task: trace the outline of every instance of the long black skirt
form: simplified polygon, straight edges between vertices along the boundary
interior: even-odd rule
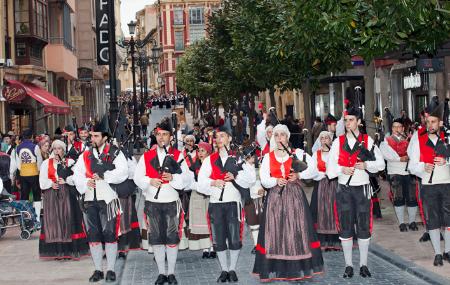
[[[323,260],[321,250],[313,224],[309,206],[305,195],[298,182],[289,182],[285,188],[282,196],[287,195],[280,201],[276,199],[280,199],[279,191],[280,187],[278,186],[270,189],[266,198],[264,206],[263,217],[260,224],[255,262],[253,270],[253,274],[259,277],[260,281],[265,282],[278,280],[293,281],[311,278],[316,274],[322,273],[323,269]],[[274,219],[279,220],[277,224],[286,227],[286,224],[292,224],[292,221],[299,218],[303,219],[302,224],[307,228],[302,231],[308,234],[301,238],[305,240],[297,240],[292,237],[283,237],[285,243],[288,239],[292,243],[307,243],[308,245],[306,250],[311,253],[311,256],[300,259],[287,257],[283,259],[282,257],[272,258],[268,258],[267,255],[270,249],[266,248],[266,234],[284,230],[280,228],[276,228],[266,229],[269,219]],[[292,214],[301,209],[303,218]],[[279,206],[273,208],[270,204],[276,202]],[[295,237],[300,233],[294,232]],[[285,246],[281,244],[279,248]],[[290,247],[295,246],[291,244]]]
[[[137,250],[142,248],[141,241],[141,234],[135,204],[136,200],[136,196],[134,193],[131,197],[126,198],[131,205],[122,205],[123,212],[120,218],[126,221],[121,221],[121,230],[125,229],[126,233],[122,234],[119,238],[118,243],[118,248],[119,252],[127,252],[130,250]],[[123,199],[121,197],[121,205]]]

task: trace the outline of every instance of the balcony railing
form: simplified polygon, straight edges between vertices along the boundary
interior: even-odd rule
[[[65,38],[61,37],[50,37],[49,39],[49,43],[52,44],[63,44],[66,49],[70,50],[75,53],[76,52],[76,48],[68,41]]]

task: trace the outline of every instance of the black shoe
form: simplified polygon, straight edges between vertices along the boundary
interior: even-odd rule
[[[445,253],[443,255],[443,259],[449,262],[450,264],[450,252]]]
[[[159,273],[157,280],[155,281],[155,285],[162,285],[166,283],[167,281],[168,283],[168,279],[166,275],[160,274]]]
[[[364,277],[362,278],[371,277],[371,274],[367,266],[363,265],[365,266],[361,266],[360,269],[360,276]]]
[[[126,253],[124,252],[119,252],[118,255],[119,260],[120,259],[124,259],[124,261],[127,257]]]
[[[399,225],[400,232],[407,232],[408,231],[407,226],[405,223],[403,223]]]
[[[106,282],[115,282],[116,280],[116,275],[114,271],[107,271],[106,277],[105,281],[106,279]]]
[[[229,282],[238,282],[238,278],[235,271],[233,270],[232,270],[228,272],[228,276],[229,276],[228,278]]]
[[[208,252],[203,252],[202,257],[202,259],[210,258],[210,253]]]
[[[254,247],[251,252],[251,254],[256,254],[256,247]]]
[[[217,283],[221,283],[219,282],[223,283],[227,282],[229,278],[228,272],[224,271],[222,271],[218,279],[217,278]]]
[[[93,275],[89,278],[89,282],[97,282],[104,279],[104,273],[101,271],[95,270],[97,271],[94,271]]]
[[[430,240],[430,237],[428,232],[425,232],[419,240],[419,242],[426,242]]]
[[[167,279],[168,279],[168,283],[171,284],[178,284],[177,279],[176,279],[174,274],[170,274]]]
[[[215,259],[217,257],[217,253],[214,251],[213,251],[209,253],[209,258],[211,259]]]
[[[411,230],[414,231],[418,231],[418,228],[416,222],[411,222],[413,223],[410,223],[408,227],[410,231]]]
[[[343,278],[352,278],[354,274],[353,267],[349,266],[348,265],[345,269],[345,271],[343,275]]]
[[[441,232],[440,235],[440,240],[443,241],[444,239],[443,235],[442,234]]]
[[[436,266],[443,266],[443,256],[441,254],[437,254],[436,256],[435,254],[435,257],[433,265]]]

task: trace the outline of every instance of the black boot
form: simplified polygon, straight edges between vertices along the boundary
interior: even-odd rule
[[[251,254],[256,254],[256,247],[254,247],[251,252]]]
[[[228,272],[229,278],[229,282],[238,282],[238,278],[235,271],[233,270],[232,270]]]
[[[209,254],[209,258],[212,259],[216,258],[217,257],[217,253],[215,251],[211,251]]]
[[[120,259],[124,259],[124,261],[127,257],[126,253],[124,252],[119,252],[118,255],[119,260]]]
[[[162,285],[166,283],[167,281],[168,283],[168,279],[167,276],[163,274],[159,274],[157,280],[155,281],[155,285]]]
[[[410,223],[408,227],[410,229],[408,230],[414,231],[418,231],[418,228],[416,222],[411,222],[413,223]]]
[[[450,264],[450,252],[445,253],[443,255],[443,259],[449,262]]]
[[[210,253],[206,251],[204,251],[202,255],[202,259],[209,258],[210,257]]]
[[[364,277],[362,278],[371,277],[371,274],[367,266],[363,265],[365,266],[361,266],[360,269],[360,276]]]
[[[443,256],[441,254],[437,254],[436,256],[435,254],[435,258],[433,264],[435,266],[443,266]]]
[[[114,271],[107,271],[106,278],[106,282],[115,282],[116,280],[116,275]]]
[[[354,274],[353,269],[353,267],[349,266],[348,265],[345,269],[345,271],[343,275],[343,278],[352,278]]]
[[[97,282],[104,279],[104,273],[101,271],[95,270],[93,274],[89,279],[89,282]]]
[[[399,225],[400,232],[407,232],[408,231],[407,226],[405,223],[403,223]]]
[[[227,282],[229,278],[228,272],[224,271],[222,271],[218,279],[217,278],[217,283],[221,283],[219,282],[223,283]]]
[[[176,279],[174,274],[170,274],[168,277],[168,283],[171,284],[178,284],[177,279]]]
[[[419,240],[419,242],[425,242],[430,241],[430,237],[428,232],[425,232]]]

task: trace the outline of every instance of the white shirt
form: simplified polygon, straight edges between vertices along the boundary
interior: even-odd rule
[[[185,186],[185,180],[184,176],[187,172],[187,166],[184,160],[181,165],[182,173],[180,174],[172,174],[172,180],[165,184],[162,184],[160,191],[158,195],[158,199],[154,198],[159,188],[153,186],[150,184],[151,178],[146,175],[146,167],[145,162],[144,155],[142,155],[139,160],[137,165],[133,179],[136,185],[142,190],[145,197],[147,201],[159,203],[167,203],[177,201],[179,198],[178,192],[174,189],[183,190]],[[162,165],[166,156],[166,154],[163,149],[158,147],[156,148],[158,160],[160,165]],[[182,160],[183,156],[180,154],[178,162]]]
[[[342,168],[338,163],[340,150],[340,138],[334,140],[329,155],[328,163],[326,172],[329,178],[332,179],[338,176],[338,183],[345,185],[347,182],[350,176],[343,173]],[[385,167],[385,162],[379,149],[376,145],[374,148],[375,161],[366,161],[366,168],[368,172],[375,173],[382,171]],[[368,173],[364,170],[355,169],[353,176],[350,183],[350,186],[357,186],[369,184],[369,177]],[[351,148],[355,145],[356,139],[352,136],[347,136],[348,143]],[[374,142],[372,138],[368,135],[368,149],[371,150]]]
[[[407,162],[402,162],[400,161],[400,157],[396,151],[390,146],[386,139],[384,141],[380,143],[380,150],[383,156],[383,157],[387,162],[387,171],[389,175],[409,175],[409,172],[406,170]],[[399,139],[401,138],[396,137]]]
[[[260,169],[259,173],[260,175],[261,185],[267,188],[271,188],[277,186],[277,178],[270,176],[270,152],[264,156]],[[300,179],[313,179],[316,175],[316,165],[309,154],[306,154],[307,169],[299,173],[298,172]],[[281,163],[285,162],[289,159],[288,155],[281,157],[275,155],[276,160]],[[296,149],[295,153],[298,159],[303,160],[303,153],[304,153],[302,149]],[[282,167],[282,172],[284,169]]]
[[[233,186],[232,182],[226,182],[224,189],[223,199],[224,200],[220,201],[220,197],[222,189],[210,185],[213,180],[210,177],[212,170],[210,156],[208,156],[203,162],[198,175],[198,192],[206,195],[210,196],[210,203],[241,202],[241,196],[239,191]],[[235,178],[235,182],[240,186],[244,188],[250,188],[256,181],[256,175],[255,166],[245,163],[242,166],[244,170],[240,170]],[[229,155],[226,152],[220,151],[220,158],[224,166]]]
[[[40,188],[44,190],[48,189],[52,187],[53,181],[48,178],[48,170],[50,159],[46,159],[42,164],[40,169],[39,172],[39,180]],[[73,186],[76,184],[75,183],[73,179],[73,175],[66,178],[66,183]],[[56,171],[57,170],[58,164],[59,164],[56,159],[53,159],[53,165]],[[67,162],[69,167],[73,165],[76,162],[69,158]],[[56,180],[60,178],[55,170],[55,174]]]

